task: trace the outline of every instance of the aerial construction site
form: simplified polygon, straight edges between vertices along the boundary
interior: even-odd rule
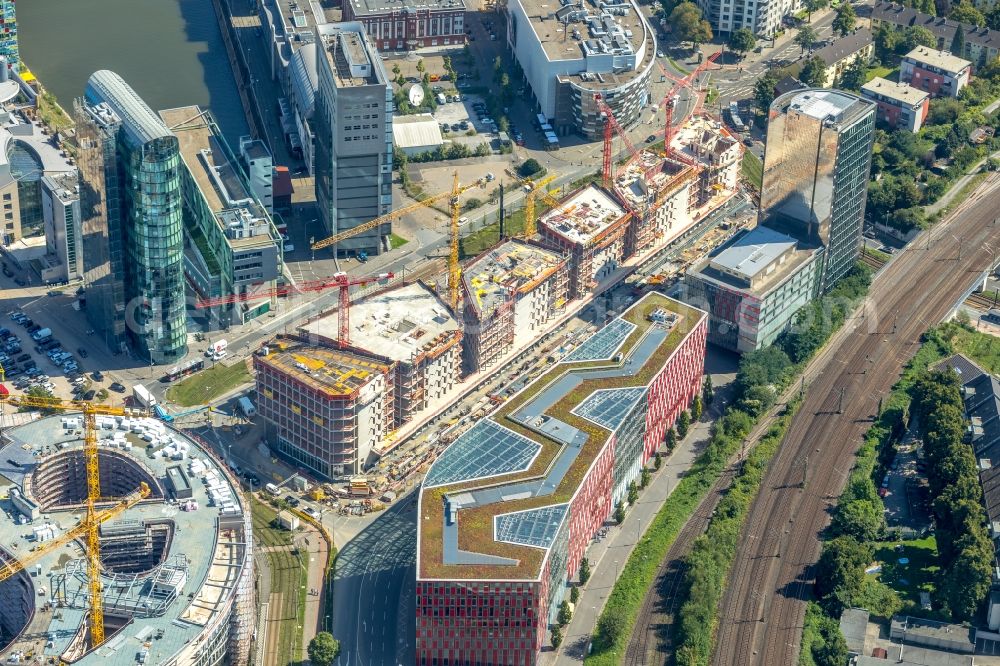
[[[0,658],[5,663],[35,662],[115,665],[247,663],[256,613],[250,516],[234,479],[195,441],[157,420],[121,409],[90,406],[86,415],[71,411],[72,403],[61,403],[66,414],[49,416],[3,431],[0,449]]]

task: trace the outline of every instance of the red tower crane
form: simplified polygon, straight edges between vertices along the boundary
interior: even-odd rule
[[[615,118],[611,109],[604,101],[600,94],[596,94],[594,100],[604,117],[603,158],[602,175],[605,188],[610,188],[612,175],[612,131],[613,129],[625,143],[634,160],[639,156],[639,152],[630,139],[628,135]]]
[[[695,82],[700,74],[721,55],[721,51],[711,55],[694,70],[684,78],[680,79],[670,76],[662,64],[657,61],[665,75],[669,76],[675,81],[675,85],[667,92],[662,102],[665,108],[666,115],[664,131],[664,146],[665,154],[669,155],[672,136],[672,126],[673,114],[675,102],[674,97],[677,90],[684,87],[690,87],[693,82]]]
[[[333,276],[318,280],[301,282],[294,285],[286,285],[256,292],[224,296],[198,300],[196,304],[197,308],[206,308],[222,305],[274,297],[280,297],[298,293],[317,292],[336,287],[340,289],[339,308],[338,313],[339,325],[338,346],[342,349],[350,344],[349,314],[350,303],[349,290],[351,286],[362,286],[375,282],[384,283],[393,278],[394,274],[390,272],[368,277],[353,278],[344,272],[337,272]]]

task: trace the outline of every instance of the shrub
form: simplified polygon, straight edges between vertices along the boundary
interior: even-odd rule
[[[557,626],[551,630],[551,644],[554,649],[558,649],[562,642],[563,638],[561,628]]]
[[[525,178],[528,178],[544,170],[543,168],[537,160],[533,158],[529,158],[518,167],[518,171],[519,175]]]
[[[565,626],[572,620],[572,612],[570,608],[568,600],[563,600],[560,605],[559,610],[557,615],[557,619],[559,626]]]
[[[575,586],[571,588],[570,599],[571,603],[575,604],[578,602],[580,594],[580,588]]]
[[[591,574],[591,571],[588,558],[584,557],[581,560],[579,568],[579,580],[581,585],[585,585],[589,579]]]

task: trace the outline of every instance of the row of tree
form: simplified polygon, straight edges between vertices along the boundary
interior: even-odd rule
[[[919,420],[932,500],[941,572],[939,584],[940,600],[954,620],[966,620],[973,616],[987,595],[990,587],[993,552],[992,542],[987,532],[975,456],[970,444],[964,441],[965,428],[964,413],[957,374],[950,372],[932,372],[919,380],[912,388],[914,411]]]

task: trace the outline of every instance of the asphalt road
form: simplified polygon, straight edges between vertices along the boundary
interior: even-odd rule
[[[797,662],[806,602],[812,596],[814,568],[822,546],[817,536],[829,521],[829,507],[842,490],[856,450],[875,413],[880,396],[886,395],[906,362],[918,348],[921,334],[948,314],[979,275],[995,261],[996,211],[1000,198],[1000,176],[995,174],[946,221],[931,229],[929,243],[918,237],[892,260],[875,279],[862,312],[849,322],[808,368],[806,397],[767,473],[741,533],[740,545],[719,612],[719,625],[713,663],[719,666],[790,664]]]
[[[334,586],[334,634],[341,642],[342,650],[337,662],[337,666],[388,666],[413,664],[415,659],[415,577],[416,523],[415,494],[411,494],[388,509],[365,530],[344,546],[338,555]]]

